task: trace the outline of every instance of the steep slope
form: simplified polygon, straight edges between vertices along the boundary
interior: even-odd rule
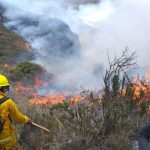
[[[13,32],[5,27],[1,24],[0,27],[0,64],[1,66],[5,64],[13,65],[22,61],[26,60],[30,60],[33,56],[33,54],[29,51],[27,50],[28,48],[26,41],[22,38],[18,36]]]

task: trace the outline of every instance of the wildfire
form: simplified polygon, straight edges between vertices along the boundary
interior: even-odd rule
[[[144,84],[145,88],[145,92],[146,98],[150,98],[150,67],[149,67],[146,72],[145,77],[145,83]]]
[[[46,81],[42,81],[40,75],[37,75],[35,78],[35,82],[34,86],[24,86],[22,83],[18,83],[15,87],[15,94],[21,96],[26,95],[26,94],[30,95],[31,99],[29,99],[29,104],[34,105],[44,105],[51,106],[56,104],[63,103],[66,99],[71,105],[75,105],[76,104],[83,99],[83,97],[79,95],[67,96],[69,95],[65,94],[52,93],[45,96],[42,96],[38,94],[38,89],[42,87],[43,88],[49,87],[48,86],[48,82]]]
[[[83,99],[83,97],[79,95],[73,96],[69,96],[71,98],[68,98],[68,96],[61,95],[59,94],[52,94],[54,95],[42,96],[37,95],[32,98],[29,100],[29,104],[40,105],[44,105],[51,106],[56,104],[60,104],[67,100],[71,105],[75,105],[76,104]]]
[[[43,85],[41,84],[43,83],[42,80],[41,80],[39,75],[38,74],[35,78],[35,87],[38,88]]]
[[[63,103],[65,99],[66,98],[62,95],[56,95],[42,96],[37,95],[35,96],[29,100],[30,105],[31,104],[42,105],[46,105],[51,106],[59,103]]]
[[[14,91],[16,95],[22,95],[22,96],[28,92],[30,95],[35,95],[35,92],[33,88],[31,87],[27,87],[22,84],[23,83],[19,83],[15,86],[15,90]]]
[[[4,66],[5,68],[9,68],[11,66],[9,64],[5,64]]]
[[[74,105],[81,101],[83,98],[81,95],[74,95],[76,96],[72,96],[72,98],[70,100],[70,104],[73,105]]]
[[[144,85],[140,82],[139,75],[138,76],[133,78],[132,85],[133,83],[134,97],[136,98],[140,98],[141,94],[141,92],[145,92],[146,89]]]
[[[30,52],[32,51],[30,44],[27,42],[25,42],[24,47],[26,49]]]
[[[146,74],[145,77],[145,79],[142,83],[139,77],[139,75],[134,77],[133,78],[132,82],[130,83],[132,84],[131,88],[133,91],[134,99],[142,99],[140,98],[145,99],[150,99],[150,69],[149,69]],[[121,92],[123,97],[124,96],[126,95],[126,90],[127,90],[125,86]]]

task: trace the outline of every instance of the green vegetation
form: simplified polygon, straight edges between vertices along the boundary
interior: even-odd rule
[[[4,64],[10,64],[12,65],[19,62],[18,61],[19,56],[24,55],[25,55],[27,60],[31,59],[33,54],[32,54],[28,51],[27,51],[26,47],[26,43],[24,39],[16,35],[15,33],[1,25],[0,26],[0,62],[1,66]]]
[[[11,81],[11,83],[20,82],[25,83],[34,84],[35,75],[42,72],[43,70],[39,65],[32,63],[29,62],[29,60],[33,59],[34,56],[33,53],[29,52],[26,47],[26,42],[23,38],[18,36],[13,32],[2,25],[0,27],[0,71],[8,77]]]
[[[28,83],[28,85],[30,85],[34,84],[34,80],[36,75],[42,73],[43,69],[39,65],[26,61],[18,64],[17,64],[14,66],[10,68],[6,71],[6,73],[9,79],[13,82],[17,82]]]

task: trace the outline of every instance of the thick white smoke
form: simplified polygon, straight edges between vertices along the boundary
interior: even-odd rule
[[[78,46],[75,46],[79,52],[78,56],[71,58],[65,57],[61,58],[58,62],[55,59],[54,63],[48,64],[49,61],[45,60],[41,60],[40,57],[36,59],[36,62],[41,64],[46,67],[46,69],[53,73],[54,72],[58,74],[58,84],[69,89],[74,88],[79,90],[81,85],[86,88],[98,88],[101,86],[103,66],[106,66],[107,62],[107,50],[111,57],[118,55],[128,46],[131,52],[136,51],[139,58],[139,62],[141,66],[146,66],[150,65],[149,56],[150,58],[149,46],[150,48],[150,0],[110,0],[92,1],[95,3],[87,3],[83,5],[84,1],[77,0],[72,2],[71,0],[61,0],[57,1],[53,0],[26,0],[22,1],[18,0],[5,0],[5,3],[1,0],[0,1],[7,9],[5,16],[11,20],[5,25],[16,25],[17,30],[26,38],[29,39],[29,33],[35,35],[35,32],[40,31],[42,32],[52,25],[50,19],[56,19],[60,20],[64,22],[69,26],[71,30],[79,36],[80,50]],[[27,27],[18,25],[22,17],[29,18],[33,20],[38,20],[42,25],[34,29],[32,25]],[[44,49],[40,49],[40,46],[44,44],[45,40],[43,39],[39,40],[30,44],[39,51],[44,52]],[[56,57],[58,61],[58,59],[60,58]]]

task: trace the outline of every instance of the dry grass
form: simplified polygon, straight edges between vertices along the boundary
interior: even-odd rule
[[[18,134],[22,144],[22,149],[28,150],[32,149],[37,150],[48,150],[46,149],[55,150],[110,150],[131,150],[133,146],[133,143],[136,139],[136,134],[138,129],[141,124],[144,124],[149,121],[147,113],[142,114],[136,111],[135,103],[130,103],[130,99],[126,98],[122,98],[112,99],[107,104],[105,103],[102,104],[98,99],[93,99],[91,102],[91,98],[88,97],[83,101],[75,106],[70,106],[69,103],[59,104],[50,108],[46,106],[31,106],[26,103],[27,99],[19,102],[19,97],[13,97],[16,98],[24,112],[35,122],[44,126],[50,129],[51,133],[47,134],[33,127],[23,126],[17,126]]]

